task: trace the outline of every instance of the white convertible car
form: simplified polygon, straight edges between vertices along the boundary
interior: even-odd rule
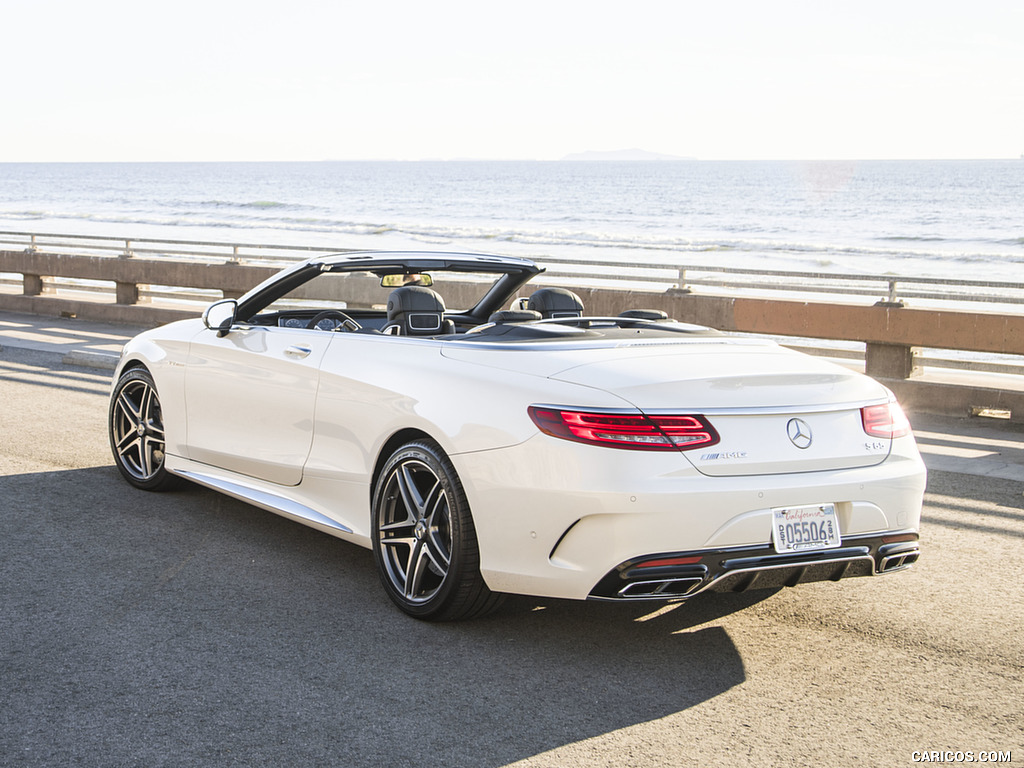
[[[588,317],[576,293],[555,287],[530,291],[526,283],[543,270],[526,259],[444,253],[356,253],[312,259],[284,270],[240,299],[215,302],[203,315],[141,334],[125,346],[115,378],[107,421],[116,465],[129,484],[155,492],[185,478],[373,550],[383,587],[400,609],[420,619],[449,620],[481,615],[497,605],[503,593],[618,601],[682,599],[707,591],[738,591],[900,571],[919,558],[918,528],[926,474],[905,416],[886,387],[862,375],[759,339],[738,337],[668,319],[657,311],[628,309],[616,317]]]

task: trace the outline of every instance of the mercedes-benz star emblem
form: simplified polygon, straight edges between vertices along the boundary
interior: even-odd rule
[[[808,424],[804,421],[798,418],[792,418],[787,424],[787,433],[790,440],[797,448],[804,449],[808,448],[812,442],[812,433]]]

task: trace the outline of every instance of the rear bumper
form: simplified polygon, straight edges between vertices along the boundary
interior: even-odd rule
[[[747,547],[689,552],[663,552],[630,559],[618,565],[601,579],[588,597],[595,600],[651,600],[684,599],[706,591],[737,592],[759,589],[772,589],[819,581],[838,581],[845,578],[886,574],[906,569],[916,562],[920,554],[917,532],[888,532],[883,535],[845,538],[839,548],[796,554],[777,554],[770,546]],[[688,562],[677,564],[663,564],[674,560]]]
[[[882,537],[918,530],[926,472],[911,439],[899,440],[901,452],[872,467],[788,474],[717,477],[703,476],[676,455],[603,449],[540,436],[508,449],[452,455],[472,509],[480,551],[481,574],[492,591],[581,600],[593,595],[597,584],[623,564],[661,553],[682,553],[726,559],[772,556],[772,508],[835,503],[844,549],[877,539],[866,555],[875,558]],[[702,558],[710,576],[695,587],[703,592],[720,572],[720,565]],[[879,570],[881,564],[854,565],[847,572]]]

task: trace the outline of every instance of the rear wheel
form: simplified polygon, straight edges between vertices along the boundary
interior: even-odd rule
[[[408,443],[392,454],[379,477],[373,499],[374,556],[382,583],[392,601],[406,613],[416,618],[439,621],[465,619],[483,615],[499,605],[503,595],[491,592],[483,581],[479,568],[479,553],[473,521],[463,488],[450,460],[435,442],[426,439]]]
[[[110,444],[117,468],[125,479],[136,488],[153,491],[165,490],[177,482],[177,478],[169,474],[165,468],[165,438],[161,407],[155,384],[149,372],[140,367],[124,372],[115,386],[109,405],[108,420]]]

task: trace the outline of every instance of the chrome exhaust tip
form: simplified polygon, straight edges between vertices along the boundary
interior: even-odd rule
[[[893,548],[883,546],[879,551],[880,558],[877,574],[890,573],[909,568],[919,559],[920,550],[914,542],[911,546],[903,545],[889,545]]]
[[[667,598],[674,597],[685,597],[699,587],[705,579],[701,577],[686,577],[680,578],[629,582],[616,593],[619,598],[630,598],[653,597]]]

